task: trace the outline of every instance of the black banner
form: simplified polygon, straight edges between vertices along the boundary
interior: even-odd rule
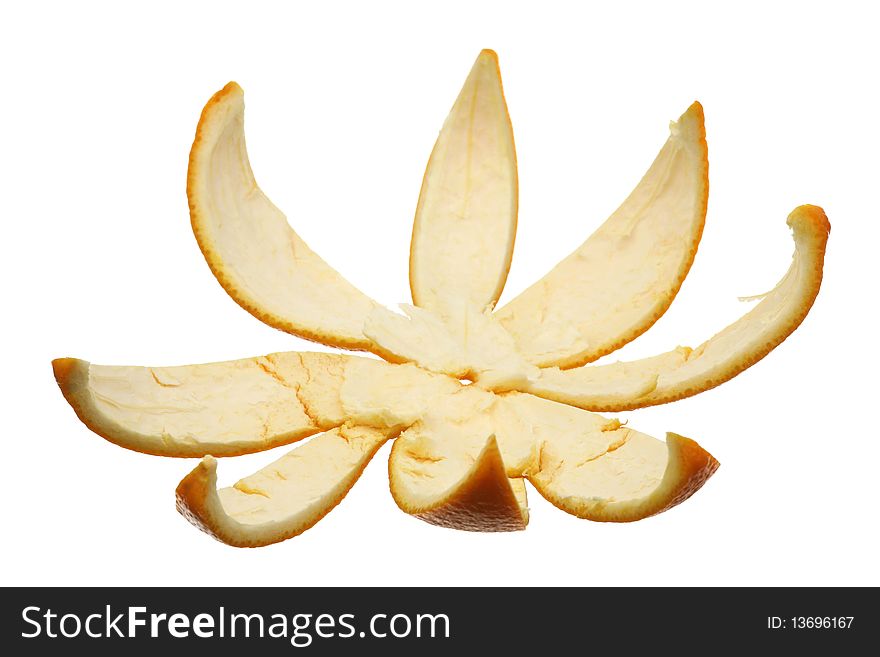
[[[138,588],[3,588],[1,644],[7,654],[55,654],[67,649],[83,649],[91,655],[117,655],[128,648],[147,647],[161,650],[163,655],[192,654],[193,647],[221,655],[253,649],[260,655],[298,654],[335,655],[377,650],[385,654],[447,655],[450,651],[490,647],[494,650],[583,653],[612,650],[616,654],[630,654],[634,650],[673,651],[680,654],[706,654],[714,649],[789,649],[800,648],[844,654],[873,645],[880,617],[875,589],[805,588],[801,589],[597,588],[548,589],[544,588],[469,589],[361,588]]]

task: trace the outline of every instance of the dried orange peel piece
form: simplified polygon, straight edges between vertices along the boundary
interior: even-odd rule
[[[623,346],[651,327],[669,307],[692,265],[704,227],[708,195],[708,160],[703,111],[699,103],[694,103],[671,127],[671,135],[634,191],[601,227],[575,251],[541,279],[495,313],[497,319],[515,339],[522,354],[535,365],[568,368],[588,363]]]
[[[694,441],[669,433],[666,443],[593,413],[521,393],[500,395],[468,388],[447,398],[395,441],[388,465],[393,498],[404,511],[436,525],[470,530],[509,531],[524,529],[529,519],[522,479],[527,478],[544,497],[563,510],[591,520],[620,522],[637,520],[673,507],[697,491],[718,467],[718,462]]]
[[[324,368],[334,361],[341,362],[349,356],[285,353],[218,363],[170,367],[139,367],[94,365],[82,360],[66,358],[53,361],[56,379],[64,395],[82,421],[97,434],[118,445],[149,454],[178,457],[231,456],[258,451],[295,441],[318,432],[320,428],[297,397],[298,386],[309,378],[308,367]]]
[[[503,460],[494,436],[489,436],[481,449],[460,450],[453,459],[441,457],[424,448],[426,428],[418,426],[402,434],[394,443],[389,461],[389,479],[392,496],[402,510],[431,524],[460,530],[498,532],[524,530],[529,522],[525,487],[522,478],[507,478]],[[433,437],[438,440],[455,440],[455,425],[450,425]]]
[[[217,461],[212,457],[206,457],[177,487],[177,509],[191,522],[220,541],[238,547],[258,547],[278,542],[297,535],[312,527],[341,501],[355,483],[374,454],[388,438],[387,433],[369,428],[344,426],[318,435],[256,473],[241,480],[231,487],[217,489],[216,475]]]
[[[793,232],[795,251],[790,268],[781,281],[747,314],[693,350],[681,347],[656,357],[601,366],[586,366],[570,370],[546,369],[524,388],[534,394],[590,410],[605,411],[623,411],[669,402],[694,395],[724,383],[760,360],[781,343],[801,324],[812,306],[822,285],[824,255],[831,224],[820,207],[807,205],[796,208],[789,216],[787,222]]]
[[[510,265],[517,220],[517,179],[514,143],[495,53],[483,50],[458,96],[430,157],[416,213],[410,256],[410,283],[415,304],[397,315],[364,295],[308,248],[254,181],[245,146],[243,91],[233,82],[212,97],[202,113],[191,152],[187,186],[193,231],[207,261],[222,286],[240,305],[269,325],[331,346],[370,351],[390,362],[348,355],[287,353],[220,363],[165,368],[107,367],[67,358],[53,362],[60,389],[87,427],[126,448],[160,455],[205,457],[177,488],[178,508],[194,523],[223,542],[238,546],[266,545],[305,532],[339,502],[384,441],[397,437],[388,462],[391,494],[402,509],[433,524],[469,530],[504,531],[524,529],[528,521],[525,479],[557,507],[582,518],[612,522],[634,521],[666,510],[692,495],[718,467],[718,462],[694,441],[670,432],[665,443],[589,411],[629,409],[672,401],[719,385],[766,355],[800,324],[819,292],[829,224],[820,207],[801,206],[789,218],[797,247],[790,273],[752,311],[696,349],[680,348],[648,359],[602,366],[584,365],[638,337],[666,311],[691,266],[703,230],[708,190],[708,163],[702,107],[696,102],[671,127],[671,135],[643,179],[622,205],[581,247],[503,308],[494,311]],[[215,457],[248,453],[315,435],[310,441],[230,488],[217,489]]]
[[[93,431],[119,446],[150,454],[176,457],[233,456],[261,451],[292,442],[351,421],[384,430],[407,427],[417,420],[435,400],[462,387],[455,379],[427,372],[409,364],[395,365],[356,356],[305,352],[285,352],[225,362],[167,367],[102,366],[71,358],[56,359],[53,364],[58,385],[82,421]]]
[[[244,102],[242,88],[233,81],[212,97],[202,112],[190,156],[187,187],[193,231],[206,260],[217,279],[232,298],[255,317],[276,328],[307,339],[342,348],[369,350],[374,346],[362,333],[363,320],[377,304],[357,289],[310,249],[288,223],[284,215],[258,187],[248,159],[244,131]]]
[[[475,380],[492,389],[527,389],[526,382],[539,376],[535,365],[572,368],[616,350],[648,329],[670,306],[692,264],[704,226],[708,191],[708,159],[702,107],[696,102],[671,127],[671,135],[646,174],[624,203],[582,246],[526,291],[491,315],[491,308],[472,303],[469,296],[439,298],[436,292],[413,295],[420,308],[404,308],[407,318],[377,306],[368,316],[364,332],[385,353],[435,371]],[[505,215],[497,207],[492,215],[481,216],[462,203],[460,210],[428,219],[417,213],[415,236],[423,223],[433,227],[430,243],[424,235],[412,241],[411,266],[433,264],[432,290],[437,290],[448,276],[452,290],[463,288],[460,278],[479,280],[495,268],[496,253],[506,241],[504,230],[491,241],[472,223],[479,218],[487,231]],[[499,197],[497,186],[471,177],[456,187],[444,190],[448,204],[465,194],[481,198],[474,189]],[[459,144],[459,159],[471,154],[472,142]],[[505,107],[496,109],[497,123],[507,116]],[[437,175],[429,164],[425,183]],[[440,140],[456,115],[455,109]],[[499,80],[497,94],[503,106]],[[422,295],[431,303],[421,303]]]
[[[481,310],[495,306],[504,286],[512,258],[517,218],[517,170],[513,134],[503,92],[497,54],[485,49],[477,59],[440,133],[427,165],[414,221],[410,260],[410,282],[414,304],[442,315],[461,305]]]
[[[694,441],[669,433],[666,443],[622,425],[619,421],[522,393],[510,393],[503,396],[497,415],[497,434],[502,451],[516,469],[507,473],[526,477],[544,497],[556,506],[579,517],[599,521],[621,522],[638,520],[667,510],[687,499],[702,486],[718,467],[718,461]]]
[[[512,531],[524,529],[529,521],[525,489],[516,466],[502,453],[497,420],[501,399],[492,393],[469,385],[437,401],[422,418],[398,437],[392,449],[389,461],[389,478],[392,495],[401,509],[432,524],[474,531]]]
[[[579,460],[571,454],[558,453],[550,445],[542,455],[541,468],[529,476],[530,481],[542,495],[555,506],[580,518],[603,522],[628,522],[640,520],[670,509],[692,496],[719,467],[717,460],[694,441],[668,432],[665,447],[661,440],[630,430],[623,444],[596,458]]]
[[[363,331],[382,349],[401,361],[412,362],[428,370],[480,382],[486,388],[506,390],[519,388],[539,375],[539,369],[527,361],[518,350],[513,339],[488,311],[480,311],[472,306],[450,306],[442,316],[419,307],[402,305],[405,315],[394,313],[384,308],[376,308],[368,317]]]

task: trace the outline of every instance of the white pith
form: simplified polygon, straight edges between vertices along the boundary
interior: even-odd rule
[[[753,310],[694,350],[684,347],[640,361],[599,366],[583,365],[637,337],[667,309],[690,265],[703,229],[707,190],[707,159],[702,110],[696,103],[671,126],[671,134],[644,178],[621,206],[587,241],[540,280],[498,311],[493,308],[506,279],[515,236],[517,205],[516,155],[495,54],[484,50],[476,62],[438,138],[426,171],[415,219],[410,262],[410,280],[415,304],[396,314],[366,296],[311,251],[255,183],[245,146],[243,91],[233,83],[215,96],[205,109],[191,156],[188,190],[195,234],[213,272],[232,298],[264,322],[294,334],[332,346],[366,350],[394,362],[340,354],[289,352],[211,364],[166,367],[117,367],[63,359],[55,373],[65,395],[88,427],[119,445],[154,454],[205,458],[178,488],[178,507],[194,522],[221,540],[242,547],[277,542],[308,529],[339,502],[385,440],[396,439],[389,466],[395,500],[413,514],[454,504],[488,453],[527,523],[526,478],[555,505],[580,517],[627,522],[667,509],[693,493],[718,466],[714,458],[687,439],[671,434],[666,443],[590,411],[631,409],[689,396],[724,382],[763,357],[798,326],[818,293],[828,222],[819,208],[801,207],[789,217],[797,248],[789,273]],[[216,489],[216,458],[261,450],[311,437],[307,442],[231,487]]]

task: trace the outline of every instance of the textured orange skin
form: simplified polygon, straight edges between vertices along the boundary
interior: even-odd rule
[[[179,444],[155,450],[146,449],[114,430],[113,426],[96,416],[91,406],[88,389],[88,362],[73,358],[60,358],[52,361],[55,378],[65,398],[85,426],[93,432],[108,441],[123,448],[150,455],[181,458],[199,458],[204,456],[205,446]],[[293,443],[315,434],[324,429],[316,427],[277,435],[262,442],[253,444],[250,448],[233,445],[226,446],[216,445],[212,448],[214,455],[220,457],[228,457],[254,453]]]
[[[66,398],[65,385],[72,377],[77,364],[80,360],[70,357],[54,359],[52,362],[53,372],[56,380]]]
[[[685,501],[704,485],[707,480],[715,473],[720,466],[720,462],[693,440],[676,434],[669,434],[667,438],[677,451],[680,471],[676,493],[662,502],[658,501],[644,517],[657,514],[669,509]]]
[[[402,510],[433,525],[468,531],[497,532],[519,531],[526,529],[527,517],[520,508],[509,481],[494,435],[487,444],[470,474],[447,497],[439,499],[427,508],[417,508],[408,502],[396,480],[392,466],[398,443],[394,444],[389,462],[389,474],[390,490],[395,501]]]
[[[283,541],[301,534],[319,522],[342,501],[357,481],[372,457],[384,443],[376,445],[362,467],[352,479],[349,485],[323,507],[309,517],[301,525],[261,540],[247,538],[225,531],[213,519],[207,501],[208,494],[216,487],[216,471],[202,460],[176,487],[176,509],[192,524],[222,543],[235,547],[261,547]]]
[[[699,490],[718,468],[720,464],[712,455],[701,447],[696,441],[670,432],[667,436],[669,460],[662,484],[663,492],[651,495],[630,510],[623,511],[611,509],[601,505],[583,505],[575,498],[560,498],[543,489],[540,483],[530,480],[542,496],[559,509],[580,518],[600,522],[630,522],[640,520],[665,511],[683,502]]]
[[[213,524],[207,520],[209,516],[206,500],[210,487],[214,485],[213,476],[204,462],[200,462],[192,471],[181,480],[176,489],[176,508],[190,523],[221,542],[225,542],[212,528]]]
[[[518,225],[518,202],[516,211],[511,218],[512,228],[512,237],[504,269],[500,274],[496,289],[487,306],[492,309],[496,305],[504,289],[511,265],[515,244]],[[419,223],[414,219],[410,247],[409,270],[409,281],[413,305],[421,306],[414,281],[414,247]],[[518,172],[514,137],[508,112],[508,125],[510,129],[510,138],[513,151],[514,171],[514,195],[518,198]],[[416,219],[422,204],[422,195],[425,189],[425,184],[434,154],[433,148],[423,176],[422,186],[417,204]],[[499,81],[501,80],[501,73],[497,53],[490,49],[482,49],[481,56],[491,56],[497,70]],[[502,97],[504,97],[503,84],[502,85]]]

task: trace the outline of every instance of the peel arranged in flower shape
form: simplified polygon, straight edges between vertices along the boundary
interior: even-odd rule
[[[346,354],[291,352],[218,363],[169,367],[105,367],[66,357],[53,362],[55,376],[67,400],[87,427],[115,444],[152,455],[203,458],[177,488],[177,507],[191,522],[226,544],[251,547],[282,541],[309,529],[344,497],[380,446],[394,439],[388,465],[392,497],[403,510],[432,524],[475,531],[516,531],[528,525],[526,479],[553,505],[579,517],[605,522],[629,522],[657,514],[687,499],[714,473],[719,463],[693,440],[669,432],[665,443],[593,412],[627,410],[678,400],[721,384],[764,357],[801,324],[819,292],[829,224],[821,208],[801,205],[787,219],[795,238],[795,257],[785,278],[748,313],[695,349],[683,347],[640,361],[602,365],[587,364],[638,337],[668,309],[693,261],[705,222],[708,191],[708,161],[702,108],[695,102],[671,128],[671,135],[631,196],[583,245],[510,303],[495,311],[512,258],[517,218],[516,152],[495,53],[481,52],[440,133],[428,163],[416,212],[410,255],[410,281],[414,303],[398,315],[363,294],[309,248],[255,183],[245,147],[243,91],[233,82],[212,97],[201,115],[191,153],[187,189],[194,233],[212,271],[235,302],[272,327],[332,346],[371,352],[385,360]],[[229,488],[216,488],[217,458],[259,451],[309,438],[306,443]]]

